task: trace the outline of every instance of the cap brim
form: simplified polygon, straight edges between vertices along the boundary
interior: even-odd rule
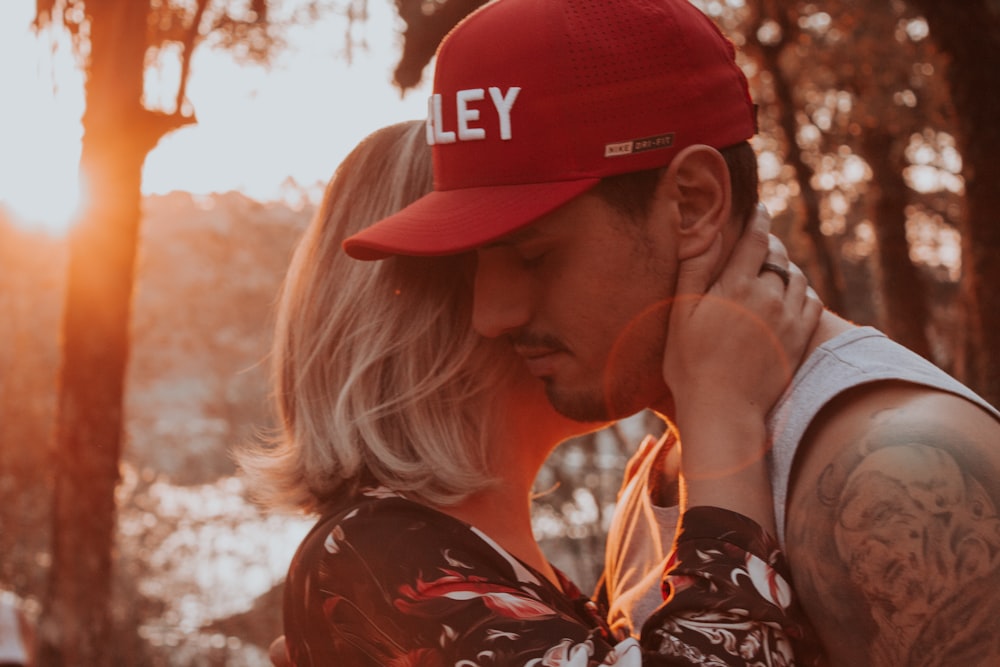
[[[349,256],[360,260],[377,260],[393,255],[432,256],[454,254],[474,249],[527,225],[595,186],[599,177],[562,182],[478,187],[432,192],[395,214],[346,239],[342,246]]]

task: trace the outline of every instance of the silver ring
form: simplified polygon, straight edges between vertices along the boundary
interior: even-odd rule
[[[765,262],[761,267],[758,274],[759,275],[765,272],[769,272],[773,273],[779,277],[784,285],[785,288],[788,288],[790,281],[790,273],[786,268],[770,262]]]

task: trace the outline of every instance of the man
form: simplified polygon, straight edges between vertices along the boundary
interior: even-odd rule
[[[580,420],[616,419],[650,407],[669,421],[683,389],[661,374],[669,308],[680,264],[722,242],[725,258],[756,203],[756,162],[747,141],[754,133],[754,108],[731,45],[707,18],[683,0],[499,0],[474,13],[455,29],[440,47],[426,133],[434,148],[436,192],[345,242],[347,253],[364,260],[394,254],[435,255],[477,250],[473,326],[485,336],[505,336],[547,387],[549,399],[562,413]],[[770,462],[779,537],[786,546],[796,587],[834,665],[1000,664],[1000,413],[953,379],[878,333],[825,313],[789,388],[772,413]],[[647,446],[625,493],[609,545],[606,592],[617,622],[639,631],[643,596],[658,595],[643,578],[669,551],[655,528],[669,532],[673,487],[667,471],[673,439]],[[685,354],[709,354],[720,341],[707,341]]]

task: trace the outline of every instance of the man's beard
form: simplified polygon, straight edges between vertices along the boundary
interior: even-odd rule
[[[603,391],[594,389],[590,390],[585,389],[573,390],[560,389],[551,378],[545,378],[545,393],[550,403],[557,412],[570,419],[580,422],[599,422],[623,419],[639,412],[647,407],[639,396],[635,385],[631,383],[621,382],[616,386],[603,386]]]

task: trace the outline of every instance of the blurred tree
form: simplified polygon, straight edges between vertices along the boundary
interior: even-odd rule
[[[48,447],[55,410],[54,383],[58,365],[56,342],[65,276],[66,243],[40,232],[21,230],[7,221],[0,208],[0,373],[0,555],[0,588],[9,589],[25,598],[36,595],[44,584],[44,570],[36,566],[49,552],[50,484]]]
[[[52,26],[68,30],[86,77],[80,174],[87,197],[70,236],[70,255],[64,308],[55,436],[52,563],[39,636],[41,665],[109,665],[112,645],[110,602],[116,487],[122,435],[123,386],[129,349],[129,316],[140,217],[141,177],[145,157],[165,135],[196,120],[184,96],[193,52],[204,41],[229,50],[245,61],[264,62],[280,42],[280,24],[270,18],[266,0],[195,0],[37,0],[35,26],[39,30]],[[180,58],[180,79],[173,110],[150,109],[144,101],[144,78],[148,65],[173,53]],[[316,12],[316,3],[305,3],[303,12]]]
[[[438,45],[448,32],[463,18],[477,8],[485,4],[487,0],[395,0],[398,13],[405,23],[403,51],[402,56],[394,74],[394,82],[404,91],[420,84],[424,70],[435,54]]]
[[[969,382],[994,405],[1000,404],[1000,295],[997,290],[1000,280],[1000,225],[997,221],[1000,201],[1000,104],[1000,0],[965,0],[961,3],[941,3],[934,0],[906,0],[926,18],[932,40],[949,60],[946,75],[959,124],[959,148],[963,163],[962,173],[965,183],[965,212],[962,236],[963,283],[969,320],[969,347],[966,370]]]
[[[876,243],[876,286],[881,313],[880,324],[891,336],[917,352],[943,364],[949,358],[966,359],[948,368],[995,404],[1000,400],[1000,300],[994,287],[1000,279],[996,258],[1000,250],[1000,226],[993,220],[1000,205],[1000,171],[996,159],[1000,145],[1000,130],[995,121],[1000,108],[999,90],[1000,1],[976,0],[953,7],[923,0],[901,2],[829,0],[819,3],[782,1],[808,35],[799,46],[801,108],[831,154],[846,147],[864,159],[871,172],[864,191]],[[964,350],[935,353],[929,335],[931,270],[917,258],[915,239],[918,226],[929,217],[961,230],[963,311],[967,330]],[[956,135],[960,166],[953,174],[937,159],[935,183],[916,183],[913,177],[914,152],[947,153],[950,135]],[[824,220],[836,217],[827,209]]]
[[[43,665],[109,665],[111,557],[122,428],[122,399],[129,348],[130,303],[139,227],[141,171],[146,156],[167,133],[196,121],[185,94],[193,51],[204,44],[226,49],[242,60],[263,63],[281,43],[281,28],[327,7],[342,7],[349,19],[365,20],[368,0],[298,0],[299,9],[275,21],[279,0],[36,0],[36,27],[64,27],[70,32],[86,78],[86,105],[80,171],[88,197],[72,235],[62,331],[63,343],[56,424],[53,559],[41,633]],[[919,295],[915,296],[901,206],[913,198],[893,178],[902,172],[906,138],[924,126],[901,115],[920,94],[920,86],[885,79],[907,61],[918,62],[907,49],[919,39],[888,39],[887,24],[905,25],[901,0],[887,4],[876,23],[867,15],[887,3],[834,0],[806,3],[785,0],[765,6],[768,18],[796,37],[773,56],[794,55],[799,68],[781,72],[797,85],[783,124],[790,145],[802,141],[801,178],[813,188],[819,171],[853,156],[820,144],[841,142],[867,159],[879,190],[873,216],[881,232],[883,284],[896,287],[893,305],[910,298],[909,310],[889,308],[889,321],[910,326],[911,332],[923,329]],[[994,403],[1000,402],[1000,311],[994,286],[1000,283],[1000,227],[990,218],[1000,207],[999,127],[1000,69],[994,65],[1000,45],[1000,1],[968,0],[959,6],[927,0],[906,0],[926,17],[933,41],[951,60],[947,71],[959,123],[966,205],[962,234],[965,289],[972,327],[968,364],[970,382]],[[417,84],[446,31],[485,0],[394,0],[405,26],[403,55],[394,78],[403,91]],[[171,109],[152,109],[143,97],[146,68],[165,56],[179,58],[179,86]],[[832,220],[829,187],[819,203],[823,222]],[[802,130],[817,130],[820,140],[811,147]],[[928,76],[912,68],[907,75],[911,82]],[[842,188],[839,193],[853,203],[858,196]],[[881,32],[860,30],[867,25],[882,25]],[[822,68],[815,56],[829,54]]]
[[[929,127],[946,128],[946,98],[939,78],[933,79],[933,55],[921,32],[906,29],[915,20],[901,3],[828,1],[812,4],[796,0],[757,0],[758,20],[749,32],[749,41],[762,53],[762,64],[772,79],[789,161],[795,168],[806,211],[805,228],[814,245],[822,250],[832,237],[848,238],[867,217],[874,233],[872,273],[879,316],[877,324],[893,338],[925,357],[933,358],[928,331],[931,327],[927,275],[913,260],[908,234],[908,207],[918,195],[905,180],[909,139]],[[844,288],[837,262],[822,263],[815,279],[833,310],[849,315],[844,303],[830,287]],[[871,174],[857,183],[845,177],[844,166],[856,156],[862,158]],[[854,215],[848,215],[848,203],[855,204]]]
[[[785,161],[793,167],[803,210],[803,228],[812,245],[816,269],[812,272],[811,281],[826,306],[837,312],[843,312],[844,282],[826,235],[822,231],[820,204],[820,194],[812,184],[815,172],[806,160],[798,141],[798,116],[800,105],[795,98],[796,82],[784,72],[781,62],[784,52],[799,43],[800,29],[794,21],[794,13],[777,0],[758,0],[756,7],[756,21],[749,27],[747,43],[758,52],[763,68],[770,76],[774,96],[773,105],[779,120],[778,124],[785,139]]]
[[[129,354],[129,323],[140,217],[142,167],[147,155],[168,133],[197,121],[185,95],[194,50],[204,44],[230,51],[240,61],[265,63],[282,44],[282,28],[310,19],[325,9],[340,9],[350,21],[366,19],[367,0],[190,0],[36,0],[35,29],[60,28],[69,31],[86,82],[80,174],[87,197],[70,236],[69,264],[63,314],[54,453],[52,562],[40,631],[40,660],[47,665],[109,665],[111,638],[110,587],[115,516],[114,490],[118,481],[122,437],[124,381]],[[397,0],[397,8],[407,24],[407,62],[421,61],[414,71],[401,64],[399,79],[402,89],[416,84],[437,43],[452,25],[480,2],[430,0],[416,3]],[[144,96],[145,71],[152,65],[171,56],[180,59],[178,86],[172,109],[151,108]],[[294,10],[276,21],[276,8],[294,5]],[[345,47],[352,47],[349,31]]]

